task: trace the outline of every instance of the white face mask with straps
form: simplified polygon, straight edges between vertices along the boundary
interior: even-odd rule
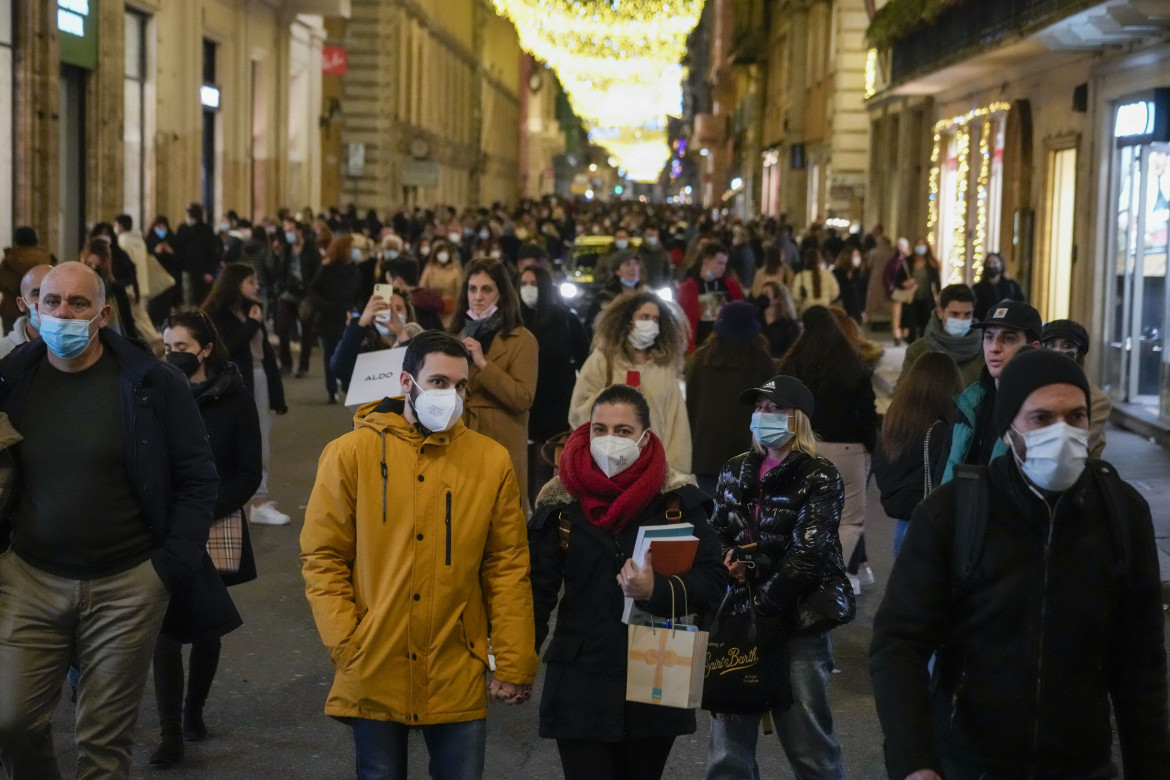
[[[411,375],[411,382],[419,391],[418,395],[409,399],[419,424],[431,432],[446,432],[463,414],[463,401],[455,388],[423,390]]]
[[[601,436],[592,439],[590,443],[590,453],[595,463],[602,472],[611,479],[626,470],[636,462],[641,454],[640,445],[643,438],[650,432],[648,428],[638,440],[609,435]]]
[[[1022,472],[1035,486],[1045,490],[1058,492],[1066,490],[1074,485],[1083,473],[1088,457],[1088,430],[1071,426],[1062,421],[1036,430],[1021,432],[1013,426],[1011,430],[1022,440],[1026,452],[1022,459],[1015,446],[1011,447],[1013,456]]]

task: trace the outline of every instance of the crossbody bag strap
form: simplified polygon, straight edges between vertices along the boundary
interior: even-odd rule
[[[923,461],[924,485],[923,498],[928,497],[933,491],[934,487],[933,483],[932,466],[930,455],[930,445],[932,432],[942,421],[936,421],[927,431],[924,438],[923,449]]]

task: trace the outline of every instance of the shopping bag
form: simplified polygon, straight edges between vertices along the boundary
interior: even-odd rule
[[[668,627],[632,624],[628,626],[627,688],[626,700],[654,705],[690,709],[698,708],[703,696],[703,676],[708,634],[694,626],[678,625],[673,617]],[[683,583],[677,576],[671,578],[672,602],[674,594],[674,582]]]
[[[776,709],[786,709],[792,702],[786,632],[779,618],[758,616],[749,593],[749,608],[732,613],[729,609],[729,601],[735,591],[730,589],[712,623],[708,640],[703,689],[702,709],[719,713],[759,713]]]

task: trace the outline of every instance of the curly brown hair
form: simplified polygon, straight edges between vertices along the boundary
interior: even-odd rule
[[[634,350],[629,341],[634,315],[644,304],[653,303],[659,310],[659,335],[654,344],[648,351],[651,361],[661,365],[670,365],[679,363],[685,351],[689,335],[683,319],[674,308],[655,293],[632,291],[618,296],[602,311],[596,322],[593,348],[611,356],[620,354],[630,361],[634,361]]]

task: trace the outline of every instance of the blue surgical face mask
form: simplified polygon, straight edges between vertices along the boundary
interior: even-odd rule
[[[285,234],[286,242],[291,245],[295,245],[297,242],[297,234],[292,231],[286,231]]]
[[[35,329],[40,330],[40,318],[35,303],[28,309],[28,314],[29,324]]]
[[[355,247],[351,249],[350,254],[352,260],[356,262],[362,260],[362,253],[361,249]]]
[[[162,227],[157,227],[154,231],[157,237],[161,239],[165,238],[167,234],[167,229]]]
[[[966,336],[970,330],[972,321],[969,319],[945,318],[944,330],[951,336],[959,338]]]
[[[752,416],[750,427],[752,434],[761,445],[770,449],[779,449],[783,447],[794,437],[794,433],[789,430],[789,414],[755,412]]]
[[[67,360],[75,358],[84,352],[93,339],[88,327],[101,316],[100,313],[88,321],[76,319],[63,319],[45,315],[40,317],[39,332],[48,349],[60,358]]]

